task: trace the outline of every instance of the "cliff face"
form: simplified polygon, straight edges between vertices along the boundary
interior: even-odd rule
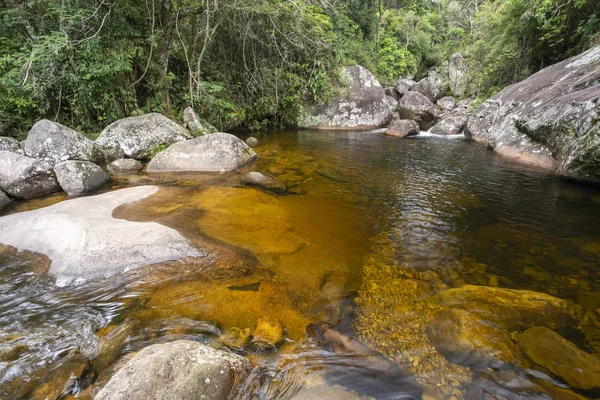
[[[487,145],[497,153],[527,164],[531,164],[555,171],[559,176],[588,183],[600,184],[600,100],[600,45],[584,53],[548,67],[520,82],[506,88],[482,104],[480,108],[468,118],[465,132],[466,136]]]

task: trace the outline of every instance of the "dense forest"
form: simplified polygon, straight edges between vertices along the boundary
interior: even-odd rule
[[[334,95],[340,80],[339,67],[358,63],[368,68],[384,83],[390,84],[404,76],[423,77],[430,69],[441,68],[450,55],[456,52],[463,54],[469,66],[471,85],[469,96],[484,98],[544,67],[600,42],[600,2],[596,0],[223,0],[3,0],[0,4],[0,135],[21,137],[40,118],[50,118],[92,135],[112,121],[127,116],[156,111],[178,119],[184,106],[191,105],[205,118],[219,128],[273,128],[293,123],[303,105],[321,102]]]

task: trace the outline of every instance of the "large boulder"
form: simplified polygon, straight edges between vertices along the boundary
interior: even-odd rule
[[[441,110],[444,111],[450,111],[454,110],[457,106],[457,103],[455,98],[451,96],[447,96],[438,100],[436,103]]]
[[[303,128],[322,129],[374,129],[384,126],[391,118],[392,114],[384,90],[373,74],[363,67],[357,65],[344,68],[344,75],[348,82],[343,95],[333,99],[330,103],[311,109],[299,118],[298,125]]]
[[[95,162],[101,162],[103,159],[102,153],[94,143],[83,135],[72,129],[55,122],[47,120],[40,120],[33,125],[26,139],[22,144],[22,148],[26,155],[43,160],[52,165],[68,160],[81,160]]]
[[[32,158],[8,151],[0,151],[0,188],[11,196],[20,199],[28,199],[56,192],[60,190],[58,183],[54,175],[51,165],[43,161]]]
[[[236,170],[259,157],[250,147],[240,139],[230,134],[221,132],[174,144],[157,154],[150,162],[147,167],[147,172],[172,172],[177,171],[200,172],[220,172]]]
[[[110,176],[95,164],[87,161],[66,161],[55,165],[54,170],[55,174],[61,188],[70,196],[77,196],[86,194],[98,188],[110,180]]]
[[[516,290],[482,286],[466,285],[459,288],[454,288],[438,293],[430,298],[431,302],[440,306],[465,310],[479,317],[483,320],[500,328],[513,331],[523,330],[536,326],[543,326],[553,329],[558,329],[578,326],[580,310],[573,304],[561,299],[542,293],[525,290]]]
[[[587,390],[600,390],[600,355],[589,354],[583,351],[554,331],[543,327],[534,327],[518,335],[517,340],[524,353],[531,361],[556,375],[575,388]]]
[[[191,132],[193,136],[200,136],[204,135],[219,132],[216,128],[206,121],[200,118],[193,109],[192,107],[188,107],[183,111],[183,116],[184,126]]]
[[[398,93],[399,98],[400,98],[410,91],[415,87],[416,83],[414,80],[410,79],[400,79],[396,84],[395,88],[397,93]]]
[[[211,348],[198,342],[181,340],[163,344],[156,344],[143,349],[118,371],[94,398],[96,400],[131,400],[164,399],[194,400],[200,399],[223,400],[233,398],[243,393],[244,383],[251,370],[251,363],[240,356]]]
[[[175,230],[154,222],[134,222],[113,218],[113,210],[121,205],[140,200],[154,194],[159,189],[154,186],[141,186],[111,192],[100,195],[69,200],[44,208],[0,217],[0,243],[24,250],[40,253],[45,255],[51,259],[49,273],[55,277],[59,285],[86,279],[101,277],[144,266],[185,257],[203,257],[205,253],[191,244]]]
[[[442,79],[438,73],[434,72],[430,72],[429,76],[423,79],[416,84],[411,90],[421,93],[426,97],[432,102],[436,103],[435,102],[440,99],[444,96],[444,84]]]
[[[466,136],[489,146],[496,152],[522,163],[536,165],[556,172],[559,176],[585,182],[600,184],[600,106],[598,102],[600,95],[600,45],[582,54],[548,67],[524,80],[506,88],[485,102],[481,106],[467,121],[465,132]]]
[[[399,102],[398,108],[402,119],[409,119],[418,122],[422,130],[427,130],[436,123],[436,119],[435,106],[430,100],[419,92],[412,91],[405,94]]]
[[[468,65],[463,56],[459,53],[455,53],[448,59],[448,68],[447,66],[450,89],[455,96],[461,97],[467,94],[469,82]]]
[[[461,133],[465,125],[467,119],[467,115],[457,115],[444,118],[435,124],[429,131],[431,133],[443,135],[455,135]]]
[[[157,113],[152,113],[144,115],[126,118],[116,121],[105,128],[100,134],[96,142],[106,153],[115,154],[121,159],[123,155],[133,159],[145,160],[149,159],[159,150],[174,143],[184,141],[191,137],[189,132],[184,128],[162,115]]]
[[[420,132],[420,128],[419,124],[415,121],[407,119],[394,119],[390,125],[385,132],[386,135],[400,137],[404,137],[418,135]]]
[[[12,151],[14,152],[19,150],[20,148],[20,144],[18,140],[14,138],[10,137],[0,137],[0,151]]]

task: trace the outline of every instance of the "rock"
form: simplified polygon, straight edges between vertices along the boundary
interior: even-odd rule
[[[430,340],[437,350],[448,360],[453,363],[468,366],[475,369],[482,370],[487,368],[500,369],[507,368],[511,365],[523,365],[523,357],[519,349],[512,340],[509,332],[489,325],[476,316],[464,310],[449,309],[441,312],[434,317],[427,325],[427,333]]]
[[[66,361],[50,371],[39,381],[36,384],[35,388],[32,393],[28,394],[27,398],[35,400],[56,399],[61,398],[72,390],[77,385],[77,381],[90,369],[90,363],[86,358],[80,355],[73,355]]]
[[[352,392],[333,386],[314,386],[316,387],[303,388],[294,395],[290,400],[342,400],[340,399],[349,400],[360,400],[365,398]]]
[[[68,160],[78,160],[96,162],[100,162],[104,159],[102,153],[94,143],[78,132],[60,124],[47,120],[40,120],[34,124],[28,134],[27,138],[22,144],[22,148],[27,156],[43,160],[52,165]]]
[[[518,290],[481,286],[466,285],[459,288],[454,288],[438,293],[430,298],[430,302],[438,305],[465,310],[479,317],[483,320],[500,328],[512,331],[519,331],[535,326],[545,326],[552,329],[567,327],[574,327],[578,325],[577,308],[566,301],[543,293],[524,290]]]
[[[418,92],[411,91],[405,94],[400,101],[398,106],[401,118],[404,119],[408,119],[416,121],[420,126],[422,130],[427,130],[436,123],[436,117],[434,105],[427,97]]]
[[[329,103],[312,109],[300,116],[298,123],[300,128],[323,129],[354,129],[367,130],[381,127],[388,123],[392,116],[384,90],[373,74],[363,67],[357,65],[344,68],[344,75],[348,81],[348,85],[343,95],[334,99]]]
[[[454,116],[451,116],[444,118],[434,125],[429,131],[431,133],[443,135],[456,135],[461,133],[465,125],[467,119],[467,115],[458,115]]]
[[[5,208],[9,203],[10,205],[11,200],[4,192],[0,191],[0,209],[1,209]]]
[[[600,389],[600,356],[586,353],[554,331],[544,327],[536,327],[527,330],[517,336],[518,343],[524,353],[531,361],[556,375],[575,388],[586,390],[595,390]]]
[[[469,81],[468,70],[468,66],[463,56],[458,53],[454,53],[448,61],[448,74],[450,89],[455,96],[461,97],[467,93]]]
[[[243,349],[249,344],[250,340],[250,328],[241,329],[234,327],[232,327],[225,333],[219,338],[219,341],[225,345],[234,349]]]
[[[119,359],[123,350],[132,331],[132,325],[126,322],[120,325],[112,327],[105,335],[100,338],[98,345],[96,357],[93,359],[92,363],[96,371],[101,371],[107,368]]]
[[[247,145],[251,147],[255,147],[258,146],[259,142],[257,138],[253,137],[248,137],[245,142],[246,142]]]
[[[95,164],[87,161],[67,161],[57,164],[54,168],[55,175],[61,187],[69,196],[77,196],[86,194],[98,188],[110,180],[110,176]]]
[[[277,193],[281,193],[285,192],[286,188],[284,184],[281,181],[274,177],[257,172],[249,172],[241,175],[241,182],[246,185],[254,186],[272,191]]]
[[[416,84],[415,80],[409,79],[400,79],[397,83],[395,88],[400,98],[413,89]]]
[[[32,158],[8,151],[0,151],[0,188],[11,196],[20,199],[28,199],[56,192],[60,190],[58,183],[54,175],[52,168],[48,163]]]
[[[56,277],[57,284],[62,285],[80,280],[106,276],[144,266],[185,257],[202,257],[206,254],[193,246],[175,230],[154,222],[134,222],[112,218],[113,210],[121,205],[140,200],[155,193],[159,188],[152,186],[141,186],[111,192],[100,195],[69,200],[44,208],[0,217],[0,243],[24,250],[40,253],[49,257],[52,261],[49,272]]]
[[[438,74],[434,72],[430,72],[428,77],[425,78],[418,82],[411,90],[418,92],[428,98],[431,102],[435,102],[443,97],[444,93],[444,87],[443,82],[441,78]]]
[[[385,132],[385,134],[391,136],[404,137],[418,135],[420,132],[420,128],[419,124],[415,121],[407,119],[394,119],[388,128]]]
[[[480,108],[468,118],[465,131],[466,136],[489,146],[497,153],[513,159],[521,163],[535,165],[556,172],[559,176],[579,181],[600,184],[600,126],[597,122],[600,118],[600,110],[597,100],[600,94],[600,45],[584,53],[548,67],[520,82],[506,88],[482,104]]]
[[[111,162],[108,166],[109,171],[116,174],[127,173],[137,173],[145,167],[140,161],[134,159],[128,158],[122,158]]]
[[[218,132],[216,128],[206,121],[198,117],[193,108],[187,107],[183,113],[184,126],[191,132],[193,136],[201,136],[206,134],[210,134]]]
[[[96,142],[104,151],[110,154],[115,153],[119,159],[121,154],[133,159],[144,160],[150,159],[155,152],[159,149],[170,145],[174,143],[184,141],[190,138],[189,132],[184,128],[162,115],[157,113],[152,113],[144,115],[126,118],[116,121],[105,128],[100,134]]]
[[[399,100],[401,96],[400,95],[396,89],[395,87],[385,87],[384,89],[385,95],[393,98],[397,101]]]
[[[243,391],[245,381],[251,369],[250,363],[240,356],[213,349],[197,342],[181,340],[164,344],[153,345],[143,349],[115,374],[96,396],[94,400],[131,400],[164,399],[194,400],[204,398],[216,400],[234,398],[238,391]]]
[[[14,152],[20,150],[20,144],[18,140],[14,138],[10,137],[0,137],[0,151],[12,151]]]
[[[441,110],[446,111],[451,111],[457,107],[457,103],[454,97],[448,96],[438,99],[436,103]]]
[[[284,331],[280,322],[274,318],[262,317],[264,318],[259,318],[252,334],[252,344],[259,349],[265,349],[274,348],[282,342],[284,338]]]
[[[174,144],[157,154],[150,162],[147,167],[147,172],[172,172],[176,171],[201,172],[220,172],[236,170],[258,158],[254,151],[240,139],[233,135],[221,132]]]
[[[397,100],[393,97],[389,96],[386,95],[386,100],[390,109],[392,110],[396,110],[398,105],[398,104]]]

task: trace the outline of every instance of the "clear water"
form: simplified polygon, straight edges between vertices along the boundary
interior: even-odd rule
[[[600,352],[600,189],[559,179],[503,159],[459,137],[443,138],[430,136],[402,139],[365,132],[301,132],[279,132],[261,138],[260,161],[241,172],[256,170],[277,176],[288,186],[288,195],[279,196],[239,186],[239,173],[216,175],[147,175],[120,177],[110,190],[141,184],[156,184],[161,188],[155,196],[115,210],[114,217],[140,221],[155,221],[174,228],[199,245],[206,246],[220,256],[210,265],[170,263],[74,287],[57,288],[44,272],[49,261],[38,255],[3,251],[0,260],[0,398],[59,398],[65,391],[80,398],[91,398],[118,367],[144,345],[186,338],[245,354],[258,366],[245,392],[252,398],[289,398],[304,386],[339,385],[371,397],[389,399],[424,393],[431,398],[554,398],[599,397],[598,393],[573,387],[540,366],[518,360],[497,365],[474,363],[470,354],[443,354],[428,336],[427,327],[438,318],[439,307],[431,305],[432,295],[467,285],[535,291],[566,300],[577,311],[578,323],[558,332],[587,353]],[[250,345],[237,348],[221,336],[233,330],[252,331],[261,317],[277,320],[285,330],[285,341],[274,350],[258,351]],[[124,345],[108,366],[96,361],[102,338],[126,326]],[[341,350],[339,344],[306,334],[308,326],[323,321],[345,337],[354,337],[359,346]],[[37,208],[65,200],[64,194],[15,205],[8,212]],[[521,329],[503,329],[513,340]],[[74,370],[80,379],[64,383]],[[481,340],[495,341],[483,331]],[[493,317],[510,320],[510,314]]]

